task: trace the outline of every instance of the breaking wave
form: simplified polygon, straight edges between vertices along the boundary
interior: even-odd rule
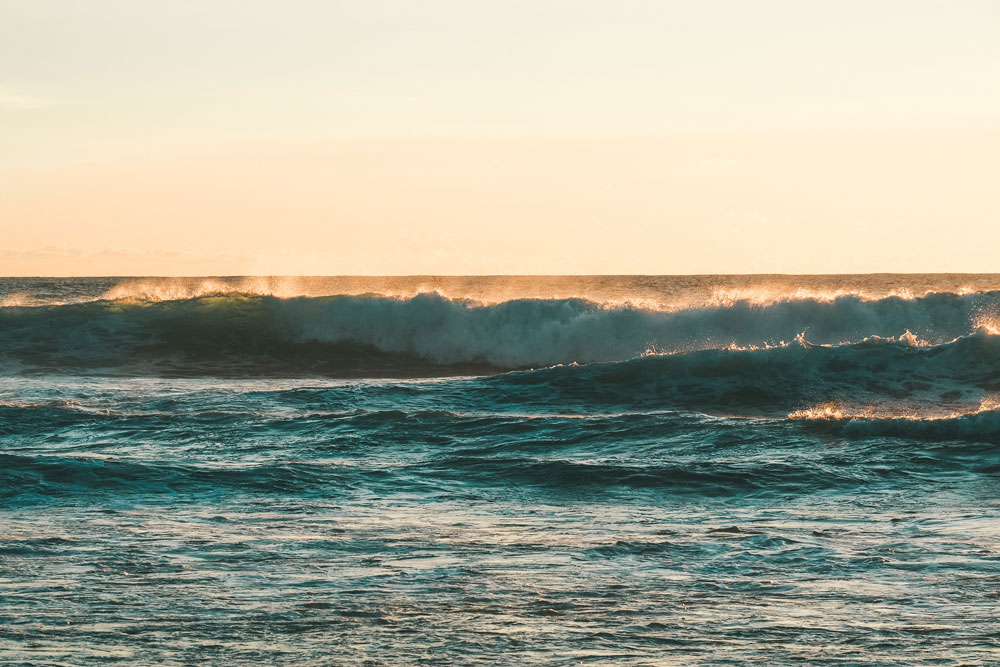
[[[458,366],[483,370],[510,370],[562,364],[622,361],[646,354],[672,354],[706,350],[763,349],[793,345],[878,345],[887,341],[911,346],[940,345],[978,331],[995,333],[1000,292],[972,294],[929,294],[922,297],[869,300],[849,295],[830,300],[796,299],[762,305],[748,300],[669,311],[597,304],[583,299],[518,299],[490,305],[428,293],[407,299],[373,295],[283,298],[241,294],[226,294],[168,301],[110,300],[51,306],[12,306],[0,308],[0,349],[5,359],[26,366],[125,369],[136,364],[202,373],[223,373],[230,367],[243,365],[263,373],[314,371],[327,374],[345,370],[435,374],[434,368]]]

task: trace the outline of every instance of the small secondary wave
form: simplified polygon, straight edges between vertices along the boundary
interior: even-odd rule
[[[906,339],[868,339],[858,343],[835,346],[821,346],[802,343],[762,349],[724,349],[645,357],[623,362],[547,368],[533,373],[510,373],[488,381],[522,400],[531,395],[548,404],[577,403],[647,409],[665,406],[720,415],[758,415],[781,417],[835,401],[841,404],[883,406],[897,413],[910,408],[926,411],[928,405],[946,414],[970,412],[986,397],[1000,393],[1000,337],[977,332],[940,345],[915,345]]]
[[[994,396],[983,400],[978,407],[961,410],[941,411],[939,406],[910,406],[907,411],[899,412],[877,404],[853,408],[833,401],[811,408],[794,411],[787,417],[831,428],[843,436],[865,436],[878,435],[915,438],[931,440],[973,440],[1000,443],[1000,401]]]

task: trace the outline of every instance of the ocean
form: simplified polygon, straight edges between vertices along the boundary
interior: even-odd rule
[[[636,665],[1000,665],[1000,275],[791,276],[0,278],[0,665],[609,664]]]

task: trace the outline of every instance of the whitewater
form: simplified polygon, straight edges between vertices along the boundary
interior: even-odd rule
[[[986,664],[1000,662],[1000,338],[1000,274],[844,276],[689,276],[0,278],[0,664],[497,664]]]

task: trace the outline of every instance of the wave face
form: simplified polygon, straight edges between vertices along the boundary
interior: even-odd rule
[[[413,374],[449,374],[457,367],[469,370],[506,370],[575,363],[620,362],[646,354],[684,353],[709,349],[784,347],[796,340],[818,345],[846,345],[869,339],[906,336],[913,344],[942,344],[977,331],[995,331],[994,313],[1000,312],[1000,292],[968,294],[929,294],[916,298],[888,297],[875,300],[848,294],[828,299],[798,298],[762,303],[743,298],[721,305],[704,305],[667,310],[634,306],[601,304],[583,299],[515,299],[493,304],[451,299],[432,293],[403,298],[368,295],[281,298],[261,295],[223,294],[165,301],[109,300],[41,306],[0,307],[0,347],[6,360],[27,368],[107,369],[125,372],[226,373]]]

